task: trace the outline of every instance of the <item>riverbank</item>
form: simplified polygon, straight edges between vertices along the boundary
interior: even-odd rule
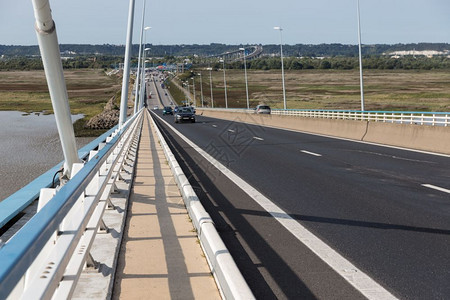
[[[77,120],[74,126],[76,136],[99,136],[106,130],[100,129],[89,128],[85,126],[88,121],[95,116],[103,112],[108,101],[114,99],[113,107],[118,107],[120,99],[121,79],[120,73],[114,75],[108,76],[103,69],[85,69],[81,70],[74,70],[64,71],[69,99],[70,108],[72,114],[83,114],[84,118]],[[45,114],[53,114],[52,106],[45,77],[44,71],[36,70],[38,71],[0,71],[0,111],[18,111],[31,114],[37,112]]]

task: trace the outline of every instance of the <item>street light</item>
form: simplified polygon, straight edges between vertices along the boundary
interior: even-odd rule
[[[141,90],[139,102],[139,109],[143,107],[144,103],[144,101],[143,97],[145,96],[145,92],[146,88],[145,85],[146,67],[145,62],[146,64],[146,52],[151,49],[149,48],[145,48],[143,52],[143,67],[141,77]],[[145,44],[145,35],[144,37],[144,46]]]
[[[201,99],[201,103],[202,107],[204,107],[204,103],[203,90],[202,78],[202,74],[200,73],[197,74],[200,76],[200,83]]]
[[[363,111],[365,110],[364,105],[364,97],[363,78],[362,62],[361,47],[361,39],[360,20],[360,13],[359,0],[357,0],[357,6],[358,26],[358,33],[359,53],[359,58],[360,78],[360,83],[361,103],[361,111]]]
[[[143,38],[144,30],[146,31],[150,29],[152,27],[146,27],[144,28],[145,5],[146,0],[143,0],[143,8],[141,28],[140,41],[139,45],[138,66],[135,82],[135,95],[134,114],[136,114],[137,113],[138,105],[140,101],[140,97],[139,92],[140,88],[139,87],[141,80],[140,75],[141,77],[141,64],[142,50]]]
[[[223,56],[223,59],[220,59],[220,62],[224,63],[223,64],[224,81],[225,97],[225,104],[226,108],[228,108],[227,95],[226,77],[225,70],[225,56]]]
[[[247,105],[247,109],[249,109],[249,102],[248,85],[247,74],[246,67],[246,63],[245,48],[239,48],[240,51],[243,51],[244,61],[244,70],[245,74],[246,90]]]
[[[192,79],[193,83],[193,93],[194,103],[194,107],[198,106],[196,104],[196,98],[195,83],[195,77],[190,78]]]
[[[282,30],[284,30],[280,27],[274,27],[274,30],[279,30],[280,34],[280,49],[281,57],[282,75],[282,80],[283,94],[283,98],[284,108],[285,110],[287,109],[286,98],[285,87],[284,70],[283,53],[282,44],[283,46],[282,34]]]
[[[211,99],[211,105],[213,109],[214,107],[213,91],[212,80],[212,68],[210,67],[206,69],[209,70],[210,76],[210,83]]]

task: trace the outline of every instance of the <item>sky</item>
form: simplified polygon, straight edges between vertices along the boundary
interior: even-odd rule
[[[153,28],[145,33],[146,42],[157,45],[222,43],[227,44],[280,44],[280,33],[272,28],[280,25],[283,29],[282,36],[284,44],[312,44],[331,43],[358,44],[357,25],[357,0],[246,0],[227,0],[223,1],[207,0],[166,0],[162,1],[146,0],[145,25]],[[361,36],[363,44],[385,44],[429,42],[438,43],[450,43],[450,0],[360,0]],[[107,44],[124,45],[126,41],[129,0],[49,0],[60,44]],[[0,45],[37,45],[37,39],[35,33],[32,0],[0,0]],[[135,0],[133,43],[139,43],[143,6],[143,0]]]

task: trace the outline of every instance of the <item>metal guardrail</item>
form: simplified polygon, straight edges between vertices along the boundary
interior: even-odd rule
[[[364,111],[342,110],[311,110],[289,109],[285,110],[281,109],[272,109],[272,114],[274,115],[293,116],[315,118],[354,120],[391,123],[437,126],[450,126],[450,112],[423,112],[379,111]],[[255,113],[254,109],[244,109],[206,108],[198,107],[198,109],[245,113]]]
[[[124,162],[136,132],[138,132],[139,122],[142,118],[142,112],[131,119],[120,130],[116,130],[106,139],[106,143],[101,143],[96,151],[90,151],[89,161],[85,163],[74,164],[74,173],[71,179],[59,189],[53,189],[43,188],[40,193],[38,211],[13,237],[4,244],[0,245],[0,299],[13,298],[42,298],[49,299],[53,296],[58,299],[69,298],[79,277],[84,265],[90,258],[89,250],[98,229],[102,227],[102,218],[103,212],[109,201],[109,195],[114,188],[114,182],[120,177],[118,173]]]

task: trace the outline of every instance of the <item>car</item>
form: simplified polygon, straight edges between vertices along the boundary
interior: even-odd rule
[[[255,113],[258,114],[271,114],[271,108],[267,105],[257,105],[255,109]]]
[[[172,107],[169,106],[165,106],[167,107],[164,107],[163,111],[163,115],[169,115],[167,114],[173,115],[173,111]]]
[[[158,110],[159,108],[160,107],[156,105],[152,108],[155,110]]]
[[[195,123],[196,122],[195,115],[190,107],[179,107],[178,111],[175,114],[174,120],[176,124],[177,123],[185,121],[189,121],[193,123]]]
[[[179,109],[179,107],[177,106],[174,107],[174,112],[177,113]]]

